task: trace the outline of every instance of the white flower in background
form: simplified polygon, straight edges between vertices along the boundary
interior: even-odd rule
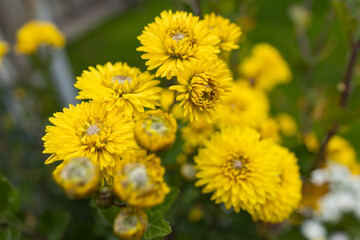
[[[332,191],[327,194],[319,200],[319,207],[320,205],[319,211],[315,212],[315,216],[319,219],[326,222],[337,222],[342,219],[342,214],[352,212],[356,209],[358,200],[356,196],[350,191],[343,191],[339,190],[337,191]]]
[[[334,223],[340,221],[344,213],[353,213],[360,221],[360,176],[356,175],[352,175],[347,167],[331,161],[326,168],[318,169],[312,172],[311,181],[316,185],[321,185],[327,183],[330,191],[318,200],[319,209],[314,212],[315,219],[322,221]]]
[[[304,237],[310,240],[325,240],[326,238],[326,230],[322,223],[316,220],[307,220],[303,222],[301,226],[301,232]]]
[[[330,235],[328,239],[331,240],[349,240],[351,239],[349,235],[346,232],[340,231],[336,232],[335,232]]]

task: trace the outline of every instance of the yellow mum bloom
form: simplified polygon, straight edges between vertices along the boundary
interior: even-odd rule
[[[219,126],[231,126],[248,125],[254,127],[258,127],[264,121],[268,118],[269,106],[269,101],[265,93],[260,89],[255,89],[249,86],[250,85],[243,81],[238,81],[233,84],[231,88],[231,92],[226,96],[224,98],[225,105],[220,111],[218,122]]]
[[[140,112],[145,112],[144,107],[154,109],[158,104],[159,94],[163,88],[155,86],[161,81],[154,80],[154,76],[147,72],[142,73],[138,68],[130,67],[125,63],[118,62],[114,64],[108,63],[103,66],[97,64],[96,68],[92,67],[89,67],[89,71],[84,71],[80,77],[77,77],[77,81],[75,87],[81,90],[76,98],[79,99],[93,99],[94,101],[108,103],[107,108],[108,111],[113,110],[116,106],[127,115],[131,116],[133,115],[138,116]]]
[[[272,151],[273,151],[280,170],[281,171],[279,175],[280,181],[277,185],[277,188],[275,192],[275,197],[271,199],[267,199],[265,203],[257,206],[251,210],[247,209],[250,213],[252,217],[255,221],[260,220],[264,222],[277,223],[281,222],[288,218],[293,211],[299,206],[301,200],[302,182],[300,178],[299,167],[297,164],[297,159],[294,154],[288,151],[288,149],[282,147],[274,144]]]
[[[182,138],[184,141],[183,150],[188,153],[192,153],[197,147],[202,146],[203,146],[204,142],[210,138],[210,137],[214,132],[214,125],[210,123],[207,122],[204,118],[200,118],[199,122],[194,121],[189,124],[181,129],[181,134]]]
[[[219,106],[221,106],[223,98],[230,85],[231,77],[225,63],[218,59],[212,59],[197,62],[185,71],[180,71],[177,79],[180,84],[169,87],[170,90],[176,90],[179,94],[176,99],[177,101],[181,101],[180,106],[183,106],[184,110],[184,117],[189,116],[191,121],[195,120],[199,121],[200,114],[204,116],[206,120],[210,122],[218,113]]]
[[[136,122],[135,129],[135,138],[139,146],[144,148],[153,152],[164,151],[170,148],[173,144],[176,138],[177,123],[174,117],[170,114],[164,112],[158,109],[159,110],[151,110],[144,113],[139,118]]]
[[[318,151],[319,147],[320,144],[318,139],[315,133],[313,132],[309,132],[304,134],[303,139],[305,145],[308,151],[313,152],[314,152]]]
[[[63,188],[67,195],[71,198],[79,198],[88,196],[94,192],[100,183],[100,173],[96,165],[93,161],[86,157],[76,157],[62,163],[54,170],[53,175],[54,180]]]
[[[219,37],[220,41],[219,45],[222,50],[228,51],[239,48],[238,43],[239,39],[241,35],[241,31],[240,27],[233,23],[231,23],[229,19],[226,19],[219,15],[214,14],[216,13],[212,13],[210,14],[206,14],[203,21],[205,21],[208,27],[215,35]]]
[[[355,162],[356,162],[356,153],[354,149],[350,143],[345,139],[337,135],[331,138],[327,146],[325,155],[328,160],[332,160],[344,165],[349,166]]]
[[[0,41],[0,60],[9,50],[9,46],[6,42],[2,41]]]
[[[171,91],[165,88],[164,88],[160,94],[160,103],[161,107],[164,111],[168,112],[175,101],[175,95],[174,91]]]
[[[170,11],[163,11],[160,16],[155,18],[155,22],[149,24],[138,38],[142,45],[136,49],[146,53],[142,55],[142,59],[149,59],[146,63],[148,70],[157,69],[156,76],[166,77],[168,79],[177,75],[177,71],[190,68],[197,59],[206,59],[210,57],[215,57],[219,50],[216,46],[219,42],[219,38],[208,29],[205,22],[199,21],[199,17],[195,16],[191,13],[180,11],[174,12]]]
[[[278,124],[280,130],[284,135],[289,137],[292,136],[296,135],[296,134],[298,130],[297,125],[295,119],[290,115],[285,113],[281,113],[276,116],[276,120]]]
[[[65,44],[65,39],[61,32],[56,26],[49,22],[43,21],[38,21],[34,20],[27,23],[20,28],[17,33],[17,42],[15,48],[19,53],[27,54],[31,54],[35,53],[38,47],[42,45],[49,45],[55,48],[62,48]]]
[[[70,105],[69,108],[64,108],[62,112],[55,113],[49,120],[54,126],[46,126],[46,134],[43,138],[45,150],[42,152],[52,154],[45,162],[46,165],[56,161],[64,160],[66,161],[74,157],[81,156],[87,157],[97,162],[103,176],[111,185],[113,170],[122,157],[127,157],[137,146],[134,140],[134,123],[120,112],[116,111],[106,111],[106,105],[91,101],[90,102],[78,104],[76,106]]]
[[[170,190],[164,181],[163,175],[164,177],[165,170],[161,165],[161,159],[154,154],[147,155],[142,150],[129,158],[119,162],[115,175],[113,188],[116,195],[125,202],[132,206],[146,208],[152,207],[162,203],[165,197],[169,192]]]
[[[114,234],[122,239],[127,240],[137,240],[141,239],[145,232],[147,228],[148,224],[148,219],[146,213],[141,209],[129,207],[123,207],[120,211],[114,220],[113,229]]]
[[[288,83],[291,79],[291,73],[289,68],[286,62],[280,54],[275,48],[268,44],[262,43],[254,46],[251,56],[248,57],[243,60],[239,67],[240,68],[240,72],[243,76],[245,78],[251,82],[257,87],[261,88],[265,90],[270,90],[276,85],[280,83]]]
[[[264,139],[271,139],[278,143],[281,142],[281,138],[279,134],[279,128],[277,122],[272,118],[268,118],[262,122],[257,128],[261,135],[261,138]]]
[[[3,59],[4,55],[6,55],[9,49],[9,47],[7,43],[3,41],[0,41],[0,68],[1,70],[2,57]]]
[[[260,134],[256,131],[247,127],[239,128],[236,127],[232,128],[225,128],[220,132],[216,132],[209,140],[205,142],[205,148],[200,149],[198,155],[194,158],[198,172],[195,177],[199,178],[195,185],[198,186],[205,186],[202,193],[208,193],[213,192],[212,198],[217,204],[224,203],[227,209],[233,207],[236,212],[240,212],[240,208],[250,209],[255,205],[265,203],[266,199],[272,197],[278,183],[280,171],[277,164],[276,157],[273,153],[274,142],[266,140],[260,140]]]

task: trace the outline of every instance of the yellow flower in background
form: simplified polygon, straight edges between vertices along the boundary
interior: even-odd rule
[[[189,69],[197,59],[207,59],[210,57],[216,57],[216,53],[220,52],[216,45],[220,42],[219,38],[208,29],[205,22],[199,21],[199,17],[195,16],[191,13],[187,13],[182,11],[173,12],[171,10],[161,12],[160,17],[156,17],[154,22],[149,24],[138,38],[142,46],[138,47],[137,51],[145,52],[141,58],[148,60],[146,64],[149,70],[157,68],[156,76],[165,77],[170,80],[173,76],[177,76],[177,71]]]
[[[279,175],[280,180],[277,184],[277,188],[275,191],[275,197],[271,199],[267,199],[264,204],[260,204],[252,209],[247,209],[250,213],[253,219],[256,221],[260,220],[264,222],[274,223],[278,223],[283,221],[287,219],[290,215],[299,205],[302,197],[301,193],[302,189],[302,182],[300,176],[299,167],[297,163],[297,159],[293,153],[290,152],[285,148],[277,145],[271,150],[276,157],[274,159],[276,160],[281,171]]]
[[[267,119],[261,122],[257,129],[260,133],[261,135],[261,139],[271,139],[278,143],[282,142],[281,141],[281,138],[279,134],[279,128],[277,122],[272,118],[267,118]]]
[[[181,134],[182,138],[184,141],[183,149],[186,153],[190,153],[194,152],[197,147],[202,146],[203,146],[204,142],[210,138],[210,137],[214,132],[214,125],[210,123],[207,122],[204,118],[200,118],[198,122],[194,121],[185,126],[181,129]]]
[[[344,165],[349,166],[355,162],[357,157],[354,149],[351,144],[347,140],[340,136],[336,135],[331,138],[327,145],[325,155],[328,160],[331,160]]]
[[[140,151],[129,158],[119,162],[117,165],[116,172],[114,178],[114,183],[113,188],[116,195],[125,202],[132,206],[146,208],[152,207],[162,203],[165,197],[169,192],[170,190],[164,181],[164,176],[165,170],[161,165],[161,159],[154,154],[146,155],[146,151]]]
[[[62,163],[54,170],[53,175],[54,180],[63,188],[67,195],[71,198],[79,198],[88,196],[94,192],[100,183],[100,173],[97,166],[95,162],[90,159],[86,157],[76,157]]]
[[[54,126],[46,126],[46,134],[43,138],[45,150],[42,152],[52,154],[44,163],[47,164],[64,160],[65,162],[74,157],[80,156],[87,157],[95,161],[99,167],[103,177],[101,180],[103,184],[105,178],[110,185],[112,181],[113,170],[118,162],[124,157],[129,157],[134,148],[138,148],[134,139],[134,123],[127,117],[118,111],[106,111],[106,105],[91,101],[87,103],[84,102],[75,106],[71,105],[67,108],[63,108],[63,112],[56,112],[49,120]]]
[[[231,92],[224,97],[224,107],[219,110],[219,118],[217,122],[221,127],[226,126],[231,126],[248,125],[254,127],[258,127],[262,122],[268,118],[269,106],[269,101],[265,93],[260,89],[255,89],[249,86],[250,85],[243,81],[235,81],[230,89]]]
[[[286,113],[281,113],[276,116],[276,120],[278,124],[280,130],[284,135],[288,137],[295,136],[298,130],[296,121],[295,120],[292,116]]]
[[[170,148],[173,144],[176,138],[177,127],[177,123],[174,117],[170,114],[164,112],[158,109],[159,110],[149,110],[142,114],[136,122],[135,129],[135,138],[139,146],[151,151],[152,152],[164,151]]]
[[[230,73],[224,62],[218,59],[211,59],[209,60],[199,61],[184,71],[179,71],[178,77],[177,79],[180,85],[174,85],[169,88],[171,90],[175,90],[178,92],[177,101],[181,101],[180,106],[184,107],[184,117],[190,116],[190,121],[199,121],[199,116],[203,115],[207,121],[211,122],[211,121],[218,113],[217,109],[221,106],[224,97],[230,86],[231,78]]]
[[[118,108],[129,116],[135,115],[136,116],[145,111],[143,107],[154,109],[158,104],[159,94],[163,88],[157,86],[160,81],[158,80],[154,80],[154,76],[147,72],[142,73],[138,68],[130,67],[125,63],[118,62],[114,64],[108,63],[103,66],[97,64],[96,68],[93,67],[89,67],[89,71],[84,71],[80,77],[77,77],[77,81],[75,87],[81,90],[76,98],[79,99],[92,99],[95,101],[103,103],[107,103],[107,110],[110,111],[116,108]]]
[[[309,132],[304,134],[303,139],[305,145],[308,151],[313,152],[319,151],[318,150],[320,145],[319,140],[315,133],[313,132]]]
[[[173,104],[175,100],[175,95],[174,91],[171,91],[165,88],[161,91],[160,96],[160,105],[163,110],[167,112],[171,109],[170,108]]]
[[[61,32],[55,25],[50,22],[33,20],[28,22],[21,27],[17,33],[17,40],[15,48],[19,53],[28,54],[32,54],[36,52],[38,48],[42,45],[47,45],[51,46],[55,48],[62,48],[65,44],[65,39]]]
[[[195,185],[199,187],[204,185],[203,193],[207,193],[214,192],[211,198],[216,204],[223,203],[227,209],[233,207],[236,212],[240,212],[240,208],[250,209],[255,205],[260,204],[264,204],[267,199],[272,197],[280,180],[279,176],[280,172],[277,162],[276,155],[273,154],[274,142],[266,140],[260,140],[260,134],[256,131],[247,127],[240,128],[236,127],[232,128],[225,128],[220,132],[216,132],[209,140],[205,142],[205,147],[199,150],[198,154],[194,159],[198,172],[195,176],[199,179]]]
[[[127,240],[137,240],[141,239],[145,232],[147,228],[148,224],[148,219],[146,213],[142,209],[130,207],[123,207],[119,212],[117,216],[115,217],[113,227],[113,233],[122,239]]]
[[[256,44],[253,48],[251,55],[243,60],[240,64],[239,67],[240,72],[244,78],[248,81],[253,83],[257,87],[261,88],[267,91],[271,89],[278,84],[283,83],[288,83],[291,79],[291,73],[288,65],[276,48],[266,43]]]
[[[9,46],[6,42],[2,41],[0,41],[0,69],[1,71],[2,64],[2,60],[5,55],[6,55],[9,50]]]
[[[214,13],[210,13],[212,14],[206,14],[203,21],[205,21],[208,27],[213,33],[219,37],[220,41],[219,45],[222,50],[229,51],[239,48],[238,43],[239,39],[241,35],[241,31],[240,27],[235,24],[230,22],[230,20],[223,17]]]
[[[8,43],[4,42],[5,41],[0,41],[0,59],[6,54],[7,54],[9,50],[9,46]]]

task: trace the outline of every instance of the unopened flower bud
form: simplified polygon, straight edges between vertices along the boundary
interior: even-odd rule
[[[129,239],[134,240],[141,239],[145,232],[148,224],[148,219],[146,213],[142,209],[138,209],[130,207],[124,207],[118,214],[114,221],[113,227],[113,231],[115,235],[125,240]]]
[[[150,110],[141,115],[137,121],[135,127],[135,138],[138,144],[142,147],[153,152],[164,151],[170,148],[174,142],[176,137],[177,125],[175,118],[171,115],[164,112],[160,110]]]
[[[115,200],[115,196],[112,190],[112,188],[108,187],[102,187],[96,191],[94,196],[95,204],[100,208],[105,209],[110,207],[114,204]]]
[[[86,157],[78,157],[67,160],[62,163],[55,169],[53,173],[53,177],[57,184],[61,186],[66,193],[70,198],[80,198],[88,196],[95,191],[99,184],[99,171],[95,163],[90,159]]]

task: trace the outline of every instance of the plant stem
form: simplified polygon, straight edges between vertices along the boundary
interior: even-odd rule
[[[201,9],[201,0],[193,0],[193,10],[194,14],[200,17],[201,17],[202,12]]]
[[[112,205],[119,207],[125,207],[128,205],[126,203],[122,203],[116,202]]]
[[[354,70],[354,68],[359,50],[360,48],[360,37],[357,42],[353,44],[352,43],[349,62],[347,66],[346,73],[343,82],[344,90],[343,88],[341,96],[340,100],[339,105],[342,108],[346,108],[346,105],[349,97],[351,86],[351,81]],[[312,167],[312,171],[313,170],[319,167],[324,163],[325,159],[325,154],[327,145],[331,139],[337,132],[339,125],[340,124],[336,121],[335,121],[323,140],[315,162],[314,163]]]

